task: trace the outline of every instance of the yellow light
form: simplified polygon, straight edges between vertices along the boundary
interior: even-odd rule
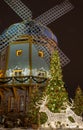
[[[13,70],[13,76],[20,76],[22,74],[22,70],[20,69],[16,70]]]
[[[0,78],[3,77],[3,72],[4,71],[0,70]]]
[[[38,57],[39,56],[43,58],[44,56],[44,55],[43,51],[39,51],[38,53]]]
[[[22,54],[22,50],[16,50],[16,56],[21,56]]]

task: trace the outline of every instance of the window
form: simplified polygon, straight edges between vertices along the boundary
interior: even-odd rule
[[[42,59],[44,56],[44,52],[43,51],[39,51],[38,53],[38,57],[39,55]]]
[[[16,69],[18,70],[13,70],[13,76],[22,76],[22,70],[20,69]]]
[[[16,50],[16,56],[21,56],[23,51],[20,49],[21,50]]]
[[[46,76],[46,72],[44,71],[39,71],[38,74],[39,77],[45,77]]]

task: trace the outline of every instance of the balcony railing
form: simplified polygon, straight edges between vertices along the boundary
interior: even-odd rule
[[[4,77],[0,78],[0,86],[12,86],[25,85],[29,86],[27,85],[31,86],[30,85],[40,84],[38,85],[43,85],[47,84],[47,83],[49,79],[49,78],[44,77],[40,76],[14,76],[10,77]]]

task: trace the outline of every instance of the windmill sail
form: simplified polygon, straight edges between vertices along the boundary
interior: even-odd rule
[[[57,45],[56,48],[58,51],[60,59],[61,66],[63,67],[67,65],[70,61],[70,60],[62,51]]]
[[[65,0],[64,2],[60,4],[55,6],[49,10],[42,14],[36,18],[34,19],[37,21],[43,24],[43,25],[47,25],[51,23],[65,14],[72,10],[74,7],[68,0]]]
[[[22,0],[3,0],[18,14],[18,16],[23,20],[27,20],[32,18],[32,13],[30,9],[25,5],[20,1]]]

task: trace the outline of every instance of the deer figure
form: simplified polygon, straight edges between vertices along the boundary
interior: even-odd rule
[[[47,114],[48,118],[47,122],[43,125],[41,126],[44,127],[49,127],[56,128],[57,121],[58,122],[62,122],[64,124],[68,123],[67,122],[66,118],[67,120],[67,118],[65,114],[63,113],[54,113],[49,110],[46,105],[47,103],[47,99],[48,97],[47,96],[45,97],[44,98],[41,102],[40,100],[40,103],[42,102],[41,106],[40,104],[35,104],[38,106],[36,107],[40,107],[39,113],[40,112],[45,112]]]
[[[83,122],[79,119],[81,118],[75,114],[72,110],[71,108],[73,108],[73,105],[74,103],[72,99],[72,103],[67,104],[69,103],[64,103],[64,105],[66,109],[60,113],[54,113],[49,110],[46,105],[47,103],[47,101],[48,97],[46,97],[48,96],[44,97],[44,99],[39,102],[42,104],[36,104],[37,107],[40,107],[39,112],[45,112],[46,113],[48,117],[47,122],[43,125],[40,127],[49,127],[56,128],[57,123],[59,122],[62,124],[58,124],[63,126],[64,123],[64,127],[70,127],[68,128],[76,127],[78,125],[82,126],[81,125],[80,121]],[[70,116],[72,116],[75,121],[75,123],[73,123],[67,118]]]
[[[69,102],[70,103],[65,103],[66,109],[66,113],[67,117],[72,116],[70,117],[74,117],[73,118],[75,122],[76,123],[70,124],[72,123],[69,124],[71,128],[72,124],[74,126],[75,125],[81,127],[79,128],[83,128],[83,123],[81,117],[76,115],[72,109],[73,107],[74,109],[74,101],[71,99],[72,102],[71,103]]]

